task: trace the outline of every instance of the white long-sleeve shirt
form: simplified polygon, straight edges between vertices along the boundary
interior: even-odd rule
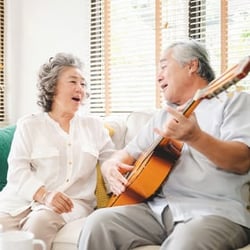
[[[11,148],[8,160],[9,167],[6,186],[0,193],[0,211],[7,212],[13,215],[20,213],[25,209],[30,206],[34,209],[39,209],[40,205],[33,201],[33,197],[37,190],[44,185],[48,191],[59,191],[63,192],[73,200],[74,206],[72,212],[63,214],[65,220],[67,221],[88,215],[93,210],[96,205],[95,189],[96,187],[96,165],[98,160],[101,163],[109,157],[114,151],[114,146],[100,118],[90,116],[82,117],[76,115],[70,122],[69,134],[62,130],[58,123],[49,117],[47,113],[40,113],[23,117],[18,121]]]

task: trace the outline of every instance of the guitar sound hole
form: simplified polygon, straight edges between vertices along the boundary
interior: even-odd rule
[[[158,145],[155,149],[155,153],[154,151],[155,156],[156,156],[171,162],[175,162],[179,157],[180,153],[179,149],[171,142],[164,145]]]

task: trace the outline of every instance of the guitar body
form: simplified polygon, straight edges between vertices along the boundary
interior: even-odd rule
[[[154,149],[142,154],[135,163],[134,168],[127,178],[128,180],[128,184],[126,190],[118,196],[112,195],[109,202],[108,206],[116,206],[129,204],[133,204],[141,202],[151,197],[158,189],[162,182],[166,179],[168,175],[171,171],[175,163],[180,156],[183,144],[181,142],[171,139],[167,138],[163,138]]]

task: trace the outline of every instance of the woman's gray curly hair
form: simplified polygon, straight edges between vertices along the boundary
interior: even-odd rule
[[[59,75],[62,70],[66,67],[74,67],[79,69],[82,70],[83,66],[83,64],[78,57],[73,56],[72,54],[62,53],[57,53],[55,56],[50,58],[49,61],[41,66],[38,76],[38,82],[37,86],[39,91],[37,104],[42,107],[43,111],[48,112],[50,112],[52,107],[53,97],[55,93],[56,83]]]

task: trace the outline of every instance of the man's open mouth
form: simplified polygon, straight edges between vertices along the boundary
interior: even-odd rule
[[[168,84],[165,84],[161,86],[161,88],[163,91],[166,87],[167,89]]]
[[[81,99],[78,97],[72,97],[72,101],[73,99],[74,101],[79,102]]]

